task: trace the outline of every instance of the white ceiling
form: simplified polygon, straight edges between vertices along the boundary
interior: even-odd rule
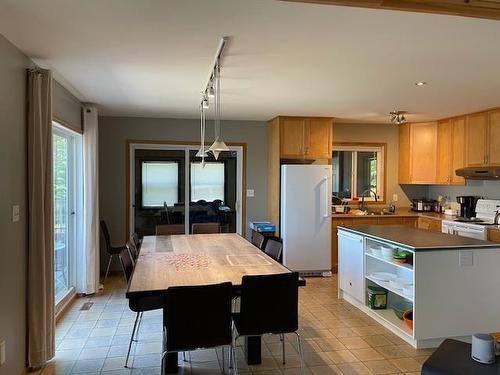
[[[266,120],[278,114],[332,116],[349,121],[368,122],[387,122],[389,111],[396,108],[408,110],[412,121],[434,119],[500,106],[500,22],[458,17],[284,2],[270,0],[0,0],[0,33],[40,64],[53,70],[59,81],[84,101],[97,103],[104,115],[194,118],[198,116],[200,91],[206,83],[220,37],[227,34],[233,38],[226,51],[222,74],[222,113],[224,118]],[[413,84],[418,81],[428,81],[428,86],[418,87]]]

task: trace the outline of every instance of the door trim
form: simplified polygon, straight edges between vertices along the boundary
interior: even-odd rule
[[[130,236],[131,218],[130,190],[131,186],[131,149],[133,145],[145,145],[190,147],[199,146],[199,142],[189,141],[182,141],[135,139],[126,139],[126,151],[125,164],[126,170],[126,178],[125,182],[126,188],[125,205],[126,209],[125,234],[125,241],[127,241]],[[246,238],[246,172],[246,154],[247,144],[244,142],[225,142],[230,147],[241,147],[242,152],[241,165],[242,176],[241,181],[241,190],[239,200],[241,203],[241,235]],[[237,190],[239,182],[237,179]]]

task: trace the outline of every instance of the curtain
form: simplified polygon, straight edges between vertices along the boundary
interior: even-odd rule
[[[97,293],[99,286],[99,202],[98,177],[98,118],[97,109],[92,106],[86,106],[83,110],[83,123],[84,127],[83,138],[83,171],[84,207],[83,250],[82,275],[80,279],[80,285],[77,285],[77,292],[87,294]]]
[[[37,69],[28,71],[28,127],[27,132],[28,146],[28,275],[28,365],[32,368],[40,367],[55,355],[54,278],[53,212],[52,173],[52,73],[47,70]]]

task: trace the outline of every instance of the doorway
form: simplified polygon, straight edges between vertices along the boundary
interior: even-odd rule
[[[242,197],[244,178],[244,158],[245,144],[230,145],[230,151],[221,153],[217,161],[212,157],[205,158],[205,165],[201,166],[201,158],[196,157],[199,146],[192,144],[179,144],[133,143],[129,142],[129,193],[127,199],[128,216],[127,233],[135,232],[141,237],[155,234],[157,225],[172,225],[184,227],[184,233],[192,233],[192,223],[218,223],[221,233],[243,233],[244,223],[244,203]]]

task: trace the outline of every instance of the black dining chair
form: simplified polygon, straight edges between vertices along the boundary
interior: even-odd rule
[[[131,238],[136,247],[137,250],[140,251],[140,248],[142,243],[137,233],[134,232],[131,236]]]
[[[199,349],[215,348],[229,346],[229,363],[233,357],[236,362],[235,350],[235,342],[232,334],[231,321],[232,283],[226,282],[221,284],[197,286],[171,287],[165,292],[164,315],[164,351],[161,358],[170,353],[187,352]],[[222,370],[224,373],[224,352],[223,350]],[[233,365],[234,373],[237,373],[237,366]]]
[[[108,228],[106,222],[102,219],[100,222],[100,228],[105,241],[106,251],[109,255],[109,259],[103,283],[104,284],[107,278],[113,257],[118,256],[121,252],[122,250],[126,249],[126,246],[112,246],[112,244]]]
[[[159,224],[161,225],[156,225],[156,235],[172,235],[185,234],[185,228],[184,224]]]
[[[262,234],[261,233],[256,231],[252,231],[251,242],[252,244],[262,250],[264,250],[264,246],[266,241],[266,237]]]
[[[269,256],[275,260],[281,263],[282,259],[282,253],[283,245],[281,241],[275,238],[270,238],[265,242],[264,252]]]
[[[266,334],[279,334],[282,342],[283,364],[285,364],[285,344],[284,335],[291,332],[296,335],[301,364],[301,371],[304,372],[303,357],[300,336],[297,332],[298,328],[298,287],[299,275],[296,271],[287,273],[266,275],[247,275],[242,278],[241,290],[240,311],[233,313],[233,320],[235,331],[235,340],[241,336],[260,336]]]
[[[207,234],[220,233],[220,224],[215,222],[211,222],[213,223],[196,223],[192,224],[192,234]]]
[[[139,255],[139,252],[132,238],[128,241],[127,240],[126,246],[134,262],[136,262]]]

